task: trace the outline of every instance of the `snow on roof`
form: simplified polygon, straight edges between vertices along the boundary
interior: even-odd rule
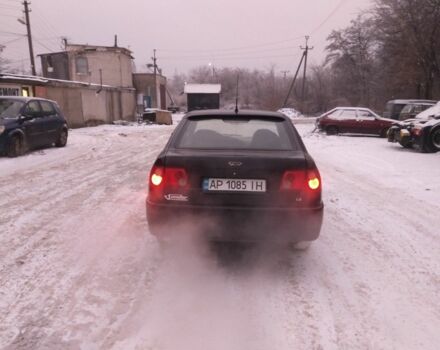
[[[184,89],[184,93],[187,94],[194,94],[198,93],[205,94],[219,94],[221,91],[221,84],[185,84]]]
[[[420,119],[426,119],[431,116],[440,116],[440,100],[438,103],[433,106],[418,114],[415,118]]]
[[[28,75],[20,75],[16,74],[2,73],[1,75],[0,73],[0,78],[6,80],[16,80],[20,79],[25,80],[31,82],[47,83],[48,81],[46,78]]]
[[[436,102],[437,101],[432,100],[414,99],[394,99],[396,100],[391,100],[386,103],[403,104],[432,104]]]
[[[129,91],[135,90],[134,88],[120,87],[111,86],[111,85],[92,83],[70,80],[65,80],[49,78],[29,75],[14,74],[10,73],[4,73],[6,74],[0,73],[0,80],[19,80],[29,82],[29,83],[34,82],[46,84],[47,83],[52,82],[64,84],[70,84],[75,85],[95,87],[110,88],[116,88],[124,90],[131,90]]]

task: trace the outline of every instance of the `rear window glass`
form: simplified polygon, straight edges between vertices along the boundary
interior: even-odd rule
[[[232,118],[216,118],[188,119],[180,137],[177,141],[176,148],[206,149],[240,149],[263,150],[297,150],[298,146],[289,135],[286,122],[280,119],[279,121],[263,119],[241,118],[234,117]]]

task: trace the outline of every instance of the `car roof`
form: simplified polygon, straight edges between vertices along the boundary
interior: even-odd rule
[[[192,111],[186,114],[183,118],[198,117],[196,116],[205,117],[226,117],[230,116],[243,117],[254,117],[259,118],[259,117],[278,119],[283,119],[290,122],[290,119],[284,115],[278,112],[267,111],[261,110],[240,110],[236,113],[234,110],[212,109],[210,110],[204,110]]]
[[[370,110],[369,108],[363,107],[336,107],[333,109],[341,109],[356,110]]]
[[[422,103],[429,104],[434,104],[438,102],[434,100],[415,99],[396,99],[394,100],[390,100],[386,103],[404,104],[424,104]]]
[[[37,97],[32,97],[14,96],[0,96],[0,99],[4,99],[15,100],[19,101],[26,102],[33,100],[38,100],[51,102],[55,102],[55,101],[43,98]]]

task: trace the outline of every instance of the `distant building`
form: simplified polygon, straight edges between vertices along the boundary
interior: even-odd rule
[[[190,111],[194,110],[213,109],[220,109],[220,102],[221,84],[185,84],[184,88],[184,92],[187,96],[187,110]]]
[[[80,45],[74,44],[66,44],[65,51],[40,55],[43,75],[44,77],[53,79],[68,80],[96,84],[102,84],[116,87],[133,88],[132,65],[132,55],[131,51],[125,48],[113,46]]]
[[[157,108],[165,110],[167,109],[167,79],[160,74],[148,73],[133,73],[133,80],[134,86],[137,92],[137,104],[139,113],[146,108]]]

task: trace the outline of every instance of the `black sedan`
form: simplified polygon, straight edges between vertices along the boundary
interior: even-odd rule
[[[416,116],[416,118],[396,123],[388,130],[388,142],[397,142],[405,148],[409,148],[413,147],[425,152],[435,152],[440,151],[440,102],[438,104],[428,109]]]
[[[419,123],[414,125],[410,131],[412,136],[413,142],[413,146],[423,152],[436,152],[440,151],[440,116],[439,116],[430,120],[425,123]]]
[[[6,96],[0,98],[0,153],[5,154],[10,157],[15,157],[21,155],[27,150],[49,146],[54,144],[58,147],[63,147],[67,144],[68,132],[67,123],[59,107],[56,102],[49,100],[40,98],[20,97]]]
[[[229,111],[213,110],[188,113],[179,124],[152,167],[149,178],[149,192],[146,202],[148,223],[151,233],[163,240],[182,234],[187,234],[185,227],[200,231],[203,236],[212,241],[267,241],[285,244],[293,244],[298,248],[304,248],[319,236],[323,217],[322,187],[320,174],[312,158],[307,151],[297,131],[288,118],[279,113],[256,111]]]

